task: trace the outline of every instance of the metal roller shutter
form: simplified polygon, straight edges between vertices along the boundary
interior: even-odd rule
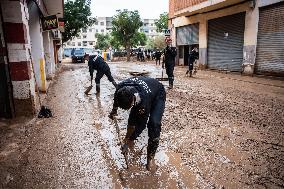
[[[245,17],[245,12],[236,14],[215,19],[208,21],[208,67],[211,69],[227,69],[231,71],[241,71],[241,67],[243,60],[243,43],[244,39]]]
[[[277,75],[284,76],[284,2],[266,7],[260,9],[259,18],[258,35],[256,63],[256,73],[261,74]]]
[[[199,24],[197,23],[198,24],[193,24],[181,27],[178,27],[176,32],[177,38],[177,44],[178,46],[183,45],[187,45],[198,44],[199,42]]]

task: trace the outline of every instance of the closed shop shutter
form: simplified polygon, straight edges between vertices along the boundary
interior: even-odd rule
[[[258,38],[257,46],[256,63],[256,73],[260,74],[277,75],[284,76],[284,3],[282,3],[271,5],[273,6],[264,7],[260,9],[259,15]]]
[[[193,24],[181,27],[178,27],[176,30],[177,40],[177,44],[178,46],[183,45],[187,45],[198,44],[199,42],[199,24],[197,23],[198,24]]]
[[[241,67],[243,60],[243,43],[244,39],[245,17],[245,12],[219,18],[210,20],[208,22],[208,67],[211,69],[227,69],[231,71],[241,71]]]

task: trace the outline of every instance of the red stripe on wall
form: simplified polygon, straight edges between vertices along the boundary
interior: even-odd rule
[[[23,62],[11,62],[9,63],[10,67],[10,72],[11,80],[14,81],[20,81],[29,80],[31,77],[30,62],[26,61],[21,61]]]
[[[22,23],[16,23],[4,22],[4,31],[5,39],[7,43],[27,43],[27,31],[26,26]]]

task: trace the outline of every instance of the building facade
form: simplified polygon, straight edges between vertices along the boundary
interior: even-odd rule
[[[157,32],[157,29],[155,24],[156,20],[157,19],[143,19],[142,22],[143,20],[143,25],[140,29],[140,33],[141,32],[145,33],[146,36],[150,38],[154,38],[159,35],[161,34]]]
[[[206,0],[169,0],[169,24],[174,45],[178,47],[178,55],[177,64],[182,65],[187,65],[189,52],[194,46],[198,46],[199,50],[200,63],[210,69],[221,69],[240,72],[249,74],[253,73],[284,76],[284,26],[283,22],[284,14],[284,0],[218,0],[214,1]]]
[[[42,23],[44,18],[49,15],[58,15],[58,17],[63,17],[63,0],[0,0],[0,34],[1,42],[0,65],[1,78],[0,83],[0,117],[10,117],[24,115],[31,115],[35,113],[38,107],[36,91],[46,92],[47,88],[47,80],[53,77],[58,61],[58,52],[61,42],[61,33],[57,30],[59,29],[44,31]]]
[[[66,48],[78,47],[93,48],[95,47],[97,40],[96,36],[95,38],[96,33],[104,34],[105,35],[112,32],[112,17],[97,17],[97,22],[92,26],[86,29],[82,29],[80,34],[72,40],[68,41],[66,44]],[[141,32],[145,33],[146,37],[153,38],[159,34],[156,29],[155,23],[156,19],[142,19],[143,25],[139,30]]]

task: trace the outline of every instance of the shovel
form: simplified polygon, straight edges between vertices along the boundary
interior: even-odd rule
[[[163,71],[164,69],[162,67],[162,77],[160,78],[155,78],[159,81],[168,81],[168,78],[164,78],[163,75]]]
[[[94,78],[91,78],[91,85],[88,87],[87,88],[84,93],[87,95],[88,95],[88,94],[91,90],[93,86],[92,85],[92,79]]]
[[[126,144],[122,145],[123,144],[123,143],[120,138],[121,138],[120,135],[119,127],[117,122],[117,118],[115,116],[113,120],[116,128],[116,133],[117,131],[118,139],[121,146],[122,144],[121,151],[122,149],[122,153],[124,157],[126,166],[126,168],[127,170],[129,166],[128,161],[128,156],[127,158],[128,154],[128,146]]]

